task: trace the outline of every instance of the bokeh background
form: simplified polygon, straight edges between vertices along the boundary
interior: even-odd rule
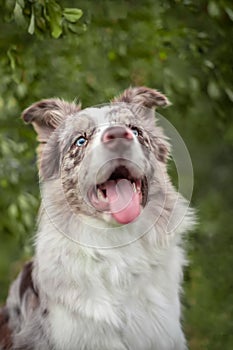
[[[36,227],[36,217],[39,204],[39,191],[35,151],[36,145],[35,134],[30,126],[25,126],[20,118],[22,110],[39,99],[57,96],[69,100],[80,98],[84,107],[105,102],[130,85],[145,85],[158,89],[167,94],[173,105],[161,113],[177,128],[188,148],[193,162],[195,184],[192,202],[198,213],[199,225],[188,237],[187,246],[190,265],[185,271],[184,326],[191,350],[233,350],[233,214],[230,210],[233,196],[232,178],[233,162],[233,131],[232,104],[233,100],[232,73],[233,12],[232,1],[222,0],[157,0],[78,1],[66,0],[0,0],[0,200],[0,304],[4,302],[10,281],[15,277],[22,265],[33,253],[33,237]]]

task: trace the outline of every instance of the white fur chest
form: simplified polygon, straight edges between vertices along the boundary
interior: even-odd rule
[[[46,291],[48,298],[49,320],[52,340],[56,350],[179,350],[185,349],[185,343],[180,324],[180,308],[178,294],[182,262],[182,253],[178,247],[171,247],[166,249],[156,257],[156,252],[147,248],[147,250],[140,241],[124,248],[101,252],[101,258],[99,253],[87,256],[77,255],[71,247],[66,246],[58,261],[53,253],[54,260],[51,265],[51,252],[49,252],[50,260],[50,266],[47,270],[47,279],[44,273],[38,275],[41,284],[47,286]],[[55,279],[49,278],[53,274]],[[54,275],[55,267],[57,276]],[[51,247],[50,243],[47,247]]]

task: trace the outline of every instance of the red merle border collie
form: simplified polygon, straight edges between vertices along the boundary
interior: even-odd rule
[[[24,111],[23,119],[34,126],[40,143],[38,155],[42,202],[35,242],[36,250],[34,259],[26,265],[12,285],[5,307],[0,310],[0,349],[37,350],[186,350],[186,344],[181,325],[180,295],[182,278],[182,271],[185,261],[181,238],[193,225],[193,214],[190,208],[185,213],[186,201],[172,186],[167,173],[166,162],[169,155],[169,144],[162,130],[156,123],[154,109],[168,105],[168,99],[158,91],[144,87],[128,88],[109,104],[83,109],[78,105],[54,98],[37,102]]]

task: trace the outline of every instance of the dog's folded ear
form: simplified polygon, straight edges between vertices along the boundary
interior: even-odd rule
[[[154,112],[153,109],[159,107],[165,107],[171,104],[167,97],[158,91],[157,90],[142,86],[143,87],[131,87],[127,89],[120,95],[114,98],[113,102],[122,102],[131,104],[136,106],[137,112],[138,114],[141,109],[141,116],[149,123],[154,126],[155,122]],[[160,134],[160,138],[156,137],[153,142],[156,155],[157,159],[165,164],[168,157],[170,147],[166,139],[164,139],[162,130],[158,126],[156,132]],[[150,110],[146,110],[146,114],[144,106]],[[138,107],[142,107],[139,110]],[[151,116],[151,118],[147,117]]]
[[[123,102],[133,104],[135,104],[149,108],[164,107],[168,106],[171,104],[165,95],[164,95],[156,90],[152,89],[142,86],[143,87],[138,87],[130,88],[126,89],[122,94],[117,97],[114,98],[113,102]]]
[[[26,109],[22,114],[23,120],[27,123],[32,123],[33,126],[38,135],[38,141],[42,143],[47,143],[48,140],[52,132],[59,126],[60,126],[67,116],[76,113],[80,110],[80,105],[76,105],[75,103],[69,103],[57,98],[52,99],[46,99],[35,103]]]
[[[64,122],[67,117],[80,111],[81,106],[74,103],[69,103],[57,98],[52,99],[46,99],[35,103],[26,109],[22,114],[23,120],[27,123],[31,123],[36,131],[38,136],[39,146],[37,149],[38,157],[38,165],[40,176],[45,179],[56,175],[59,167],[59,159],[60,155],[58,149],[56,141],[57,136],[54,131]],[[49,142],[50,136],[53,142]]]

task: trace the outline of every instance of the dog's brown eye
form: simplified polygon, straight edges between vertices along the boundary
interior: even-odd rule
[[[75,142],[75,145],[79,147],[83,147],[87,142],[87,139],[83,136],[79,137]]]

